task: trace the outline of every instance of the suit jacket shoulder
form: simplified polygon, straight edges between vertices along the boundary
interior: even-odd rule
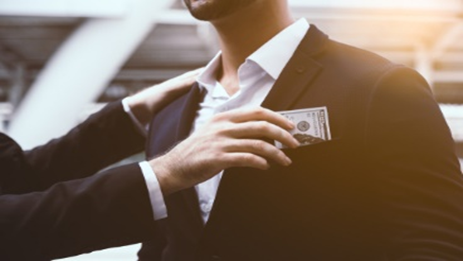
[[[276,111],[321,107],[327,107],[332,140],[285,151],[294,163],[285,168],[276,165],[266,171],[244,168],[233,168],[225,170],[209,220],[203,231],[194,221],[194,193],[181,193],[168,200],[169,222],[161,224],[166,237],[155,249],[163,249],[166,260],[206,260],[210,259],[243,260],[460,260],[463,255],[463,204],[463,180],[453,148],[453,141],[444,119],[426,81],[414,70],[391,62],[373,53],[333,41],[312,25],[308,32],[264,101],[263,106]],[[176,135],[176,130],[188,129],[193,119],[184,120],[179,105],[189,99],[184,96],[183,101],[161,112],[162,117],[170,117],[175,128],[156,133],[158,140],[163,134],[172,144],[185,135]],[[150,141],[150,151],[160,153],[166,146]],[[160,125],[154,124],[153,132],[160,130]],[[146,250],[143,257],[148,257],[150,253]]]

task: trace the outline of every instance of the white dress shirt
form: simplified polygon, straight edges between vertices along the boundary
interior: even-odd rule
[[[202,73],[198,77],[198,81],[200,88],[206,89],[206,94],[204,99],[201,103],[192,127],[191,133],[195,132],[216,114],[222,112],[238,108],[259,107],[270,91],[275,82],[294,53],[309,28],[308,22],[304,19],[300,19],[286,28],[262,46],[247,58],[243,64],[238,68],[239,89],[234,95],[229,96],[222,85],[215,78],[217,69],[221,66],[221,53],[219,52],[210,62]],[[158,182],[154,173],[147,162],[140,163],[147,184],[154,216],[156,220],[167,217],[167,211]],[[195,187],[198,196],[202,218],[205,224],[206,223],[213,205],[223,172],[222,170],[219,174]],[[129,108],[127,113],[131,114]]]
[[[218,53],[198,77],[198,82],[201,88],[206,89],[206,95],[198,110],[192,129],[192,134],[202,126],[214,115],[218,113],[238,108],[256,107],[260,106],[270,91],[276,80],[279,76],[309,29],[309,23],[304,19],[300,19],[282,31],[249,56],[242,65],[238,68],[239,90],[230,97],[222,85],[215,79],[216,71],[220,67],[221,57],[221,53]],[[197,192],[203,221],[206,223],[213,205],[223,171],[207,181],[200,184],[195,187]]]

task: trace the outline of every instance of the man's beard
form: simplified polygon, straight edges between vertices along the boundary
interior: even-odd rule
[[[255,2],[257,0],[184,0],[184,2],[188,8],[190,12],[196,19],[206,21],[211,21],[219,19],[227,16],[241,9],[242,9]]]

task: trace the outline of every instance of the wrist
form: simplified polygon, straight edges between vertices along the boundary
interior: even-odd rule
[[[176,174],[175,176],[175,171],[174,167],[165,156],[160,156],[149,161],[149,163],[158,180],[161,190],[164,196],[171,194],[181,189],[182,189],[181,183],[178,179]]]

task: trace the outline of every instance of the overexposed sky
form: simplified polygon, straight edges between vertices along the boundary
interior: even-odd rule
[[[292,5],[303,6],[318,6],[322,7],[345,8],[390,8],[394,9],[398,8],[409,9],[452,9],[457,8],[463,6],[463,0],[288,0]]]

